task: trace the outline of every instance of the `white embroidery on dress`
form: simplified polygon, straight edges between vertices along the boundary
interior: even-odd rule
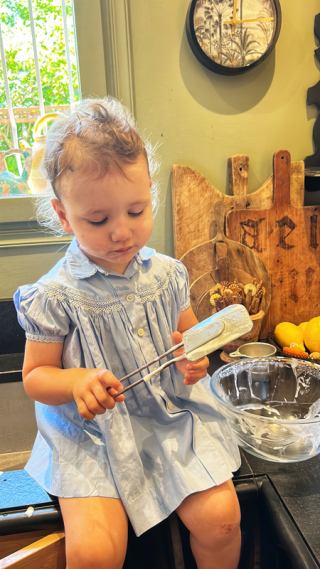
[[[53,338],[57,338],[57,336],[47,336],[45,337],[42,335],[38,337],[37,338],[35,334],[27,333],[26,331],[26,338],[32,341],[40,342],[53,343],[63,343],[65,338],[66,337],[64,337],[60,339],[50,339]]]
[[[162,291],[167,289],[170,279],[173,275],[175,271],[175,265],[174,261],[170,261],[169,267],[165,269],[165,273],[162,278],[151,287],[142,291],[138,291],[138,294],[142,303],[144,303],[149,300],[152,301],[160,295]]]
[[[82,308],[86,311],[91,311],[95,313],[95,314],[106,313],[108,314],[115,310],[120,311],[122,307],[121,303],[116,299],[109,301],[92,301],[82,296],[70,291],[66,292],[55,286],[46,284],[41,287],[44,291],[45,290],[48,296],[55,298],[61,301],[66,301],[70,302],[73,306]]]
[[[113,311],[119,311],[122,309],[122,305],[117,298],[110,301],[94,301],[74,292],[67,290],[63,290],[51,284],[41,285],[40,289],[44,290],[49,297],[62,301],[67,301],[76,307],[80,307],[86,311],[91,311],[97,314],[104,313],[109,314]],[[176,267],[174,261],[170,261],[169,265],[165,270],[161,279],[150,287],[142,291],[135,291],[142,303],[155,300],[162,292],[168,288],[169,282],[175,272]]]

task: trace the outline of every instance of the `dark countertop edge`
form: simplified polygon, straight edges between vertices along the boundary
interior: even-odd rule
[[[22,370],[18,370],[16,371],[4,373],[0,373],[0,384],[12,383],[17,382],[22,382]]]
[[[24,353],[13,353],[11,354],[0,354],[0,384],[6,383],[17,382],[22,382],[22,369],[24,357]]]
[[[266,475],[257,480],[257,484],[259,488],[259,499],[262,501],[271,517],[278,537],[280,542],[287,554],[294,567],[296,567],[297,559],[300,562],[299,566],[311,569],[319,569],[320,566],[311,548],[304,537],[290,512],[284,503],[268,475]]]
[[[38,509],[38,504],[34,506],[34,512],[29,517],[26,512],[26,508],[22,509],[18,509],[15,511],[12,509],[6,513],[0,513],[0,536],[3,536],[40,530],[44,530],[48,529],[57,530],[58,527],[63,525],[62,516],[58,505],[47,505],[44,507]]]

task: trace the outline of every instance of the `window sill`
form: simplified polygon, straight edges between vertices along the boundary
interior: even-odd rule
[[[65,235],[61,237],[52,236],[44,232],[39,226],[35,218],[34,203],[36,196],[22,196],[9,198],[0,198],[0,299],[10,299],[18,287],[24,284],[35,282],[44,274],[52,268],[65,253],[67,248],[73,237],[72,235]]]
[[[0,228],[2,223],[28,222],[30,220],[35,219],[34,206],[35,201],[37,198],[37,196],[26,195],[22,196],[12,197],[0,197]]]
[[[69,244],[73,236],[67,235],[60,237],[51,236],[46,233],[39,227],[35,217],[34,203],[37,196],[19,196],[21,197],[4,198],[0,198],[0,245],[1,255],[5,254],[5,250],[28,247],[46,247],[54,246],[56,248],[62,245]]]

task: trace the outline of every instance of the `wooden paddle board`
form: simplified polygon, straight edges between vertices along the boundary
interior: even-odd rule
[[[212,240],[216,234],[216,225],[212,214],[215,202],[221,200],[225,203],[226,213],[235,209],[270,209],[273,203],[273,178],[272,174],[255,192],[247,193],[249,169],[249,157],[245,155],[236,155],[228,159],[229,195],[224,194],[213,186],[203,175],[189,167],[181,165],[173,165],[171,182],[172,188],[173,221],[175,256],[178,260],[188,251],[198,245]],[[304,196],[297,190],[304,182],[304,162],[291,163],[291,194],[290,203],[296,207],[303,206]]]
[[[277,323],[286,321],[298,324],[320,315],[320,306],[319,283],[320,275],[319,218],[320,206],[303,207],[304,184],[295,188],[296,199],[293,204],[290,198],[291,190],[291,164],[290,153],[285,150],[275,152],[273,166],[274,172],[273,176],[274,194],[272,207],[255,210],[240,209],[228,212],[226,223],[226,230],[228,237],[248,247],[259,256],[271,278],[272,284],[272,298],[270,307],[263,324],[262,334],[265,338],[268,333],[273,331]]]

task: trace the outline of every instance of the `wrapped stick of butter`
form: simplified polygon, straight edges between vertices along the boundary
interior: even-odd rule
[[[253,323],[245,307],[239,304],[235,304],[227,307],[208,318],[185,332],[183,336],[183,344],[185,348],[185,357],[192,362],[196,361],[249,332],[253,328]]]

